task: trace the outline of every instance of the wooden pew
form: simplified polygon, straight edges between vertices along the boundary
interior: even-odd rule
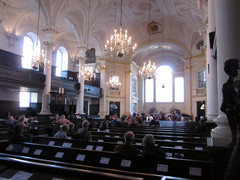
[[[97,167],[80,165],[81,164],[71,164],[63,162],[46,160],[37,158],[22,156],[15,155],[11,154],[0,153],[0,164],[1,162],[0,169],[1,169],[0,176],[2,175],[6,177],[6,173],[9,177],[19,170],[25,171],[29,172],[29,169],[34,170],[34,180],[51,179],[55,177],[59,177],[59,171],[61,171],[61,178],[78,180],[87,179],[87,180],[92,179],[125,179],[123,180],[129,179],[133,180],[148,179],[155,180],[153,179],[160,180],[186,180],[186,178],[181,178],[177,177],[167,176],[152,174],[133,172],[124,171]],[[43,176],[46,171],[47,175]],[[10,170],[12,172],[5,172]],[[5,168],[5,171],[1,170]]]
[[[143,126],[139,126],[137,127],[109,127],[110,131],[111,129],[114,130],[123,130],[121,129],[130,130],[139,130],[144,131],[161,132],[184,132],[197,133],[196,128],[192,129],[185,128],[171,127],[153,127]]]
[[[187,142],[177,141],[155,140],[155,142],[157,145],[162,147],[163,146],[173,147],[181,149],[182,148],[197,149],[201,149],[205,150],[207,149],[207,145],[206,143],[194,142]],[[112,137],[100,136],[96,135],[92,135],[92,139],[93,141],[104,142],[112,142],[116,143],[121,144],[124,142],[124,138],[119,136]],[[138,144],[142,143],[142,139],[135,138],[135,143]]]
[[[111,129],[110,127],[110,132],[120,132],[124,133],[130,130],[136,134],[144,134],[161,135],[165,135],[178,136],[195,137],[201,137],[206,138],[209,136],[205,133],[191,132],[173,132],[175,131],[169,132],[156,131],[140,130],[136,128],[132,129],[127,129],[123,128],[119,129]]]
[[[0,151],[3,153],[28,156],[56,161],[66,162],[74,164],[79,164],[107,168],[116,169],[126,171],[139,172],[155,174],[160,174],[174,176],[179,177],[199,179],[212,179],[212,163],[208,161],[191,160],[170,158],[166,159],[152,159],[146,158],[142,156],[131,156],[121,155],[116,153],[110,152],[87,150],[73,148],[53,147],[42,145],[30,143],[20,143],[2,142],[1,144]]]
[[[109,179],[118,179],[120,180],[127,179],[140,180],[144,178],[122,175],[104,172],[100,172],[91,170],[87,170],[78,168],[73,168],[65,166],[63,165],[65,164],[58,165],[54,164],[54,166],[51,161],[42,161],[39,159],[35,159],[31,158],[25,159],[24,160],[16,156],[10,156],[5,154],[5,155],[0,153],[0,169],[5,169],[0,171],[0,178],[3,179],[3,178],[10,179],[13,177],[16,179],[19,179],[24,176],[30,176],[28,177],[35,180],[52,179],[57,178],[62,179],[62,178],[70,180],[82,180]]]
[[[157,140],[168,140],[175,141],[179,140],[180,141],[182,140],[184,142],[196,142],[207,143],[207,138],[201,137],[194,137],[178,136],[162,135],[154,135],[154,138]],[[122,132],[112,132],[108,133],[93,131],[91,129],[91,134],[94,135],[109,137],[116,137],[114,136],[124,137],[124,133]],[[147,134],[143,134],[142,133],[138,134],[135,134],[135,138],[138,138],[143,139],[143,137]],[[148,133],[151,134],[151,132]]]
[[[88,149],[100,151],[108,151],[113,152],[117,143],[106,142],[88,141],[77,140],[67,139],[61,139],[50,137],[46,137],[36,136],[34,137],[35,143],[36,143],[54,146],[71,147],[75,148]],[[183,148],[182,149],[178,149],[174,147],[163,147],[162,149],[167,153],[168,157],[175,157],[179,155],[180,155],[185,159],[205,160],[209,160],[211,159],[209,155],[207,150],[199,150]],[[142,150],[143,146],[141,145],[133,145],[138,149]]]

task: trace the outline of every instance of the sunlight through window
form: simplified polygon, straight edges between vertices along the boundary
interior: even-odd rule
[[[173,97],[172,96],[172,69],[168,66],[161,66],[157,69],[156,82],[156,102],[172,102]]]

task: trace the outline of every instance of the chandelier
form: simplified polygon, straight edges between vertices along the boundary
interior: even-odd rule
[[[139,70],[139,73],[142,77],[143,76],[148,79],[149,79],[153,78],[156,74],[156,67],[155,63],[153,63],[149,60],[148,64],[146,65],[144,61],[144,64],[141,70]]]
[[[81,77],[83,77],[85,82],[86,81],[92,82],[96,80],[96,75],[95,71],[91,70],[89,66],[83,66],[81,72]]]
[[[124,54],[129,53],[134,53],[137,47],[137,44],[132,45],[132,40],[130,36],[128,36],[128,30],[126,29],[123,34],[122,25],[122,0],[121,1],[121,12],[120,25],[120,29],[118,34],[117,29],[114,30],[114,35],[111,35],[111,36],[110,40],[107,40],[105,46],[105,52],[109,54],[116,55],[119,57],[122,57]]]
[[[38,13],[37,30],[37,40],[36,45],[34,49],[34,55],[32,57],[32,68],[35,70],[39,69],[43,69],[46,64],[49,64],[49,61],[46,59],[44,49],[40,50],[40,46],[38,40],[39,42],[39,28],[40,14],[41,0],[38,1],[39,5]]]
[[[121,83],[119,81],[119,77],[117,76],[110,76],[108,83],[107,81],[107,85],[108,85],[110,90],[119,90],[121,85]]]
[[[139,70],[139,74],[144,77],[148,79],[149,79],[153,78],[156,74],[156,67],[155,63],[153,63],[149,60],[148,64],[146,65],[145,61],[144,64],[141,70]],[[151,23],[150,20],[150,0],[149,1],[149,24]],[[149,32],[149,56],[150,54],[150,30]]]

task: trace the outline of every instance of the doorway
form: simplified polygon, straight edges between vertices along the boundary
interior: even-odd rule
[[[109,115],[112,115],[117,114],[118,117],[120,117],[120,102],[113,102],[111,101],[109,105]]]
[[[84,111],[85,115],[88,115],[88,101],[84,101]]]
[[[196,121],[199,122],[201,116],[203,116],[205,119],[205,101],[197,101],[197,114]]]

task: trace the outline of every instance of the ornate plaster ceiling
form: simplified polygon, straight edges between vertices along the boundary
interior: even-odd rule
[[[104,46],[106,41],[113,32],[114,28],[118,28],[120,21],[120,0],[90,0],[89,37],[87,28],[88,20],[88,0],[42,0],[43,5],[41,8],[41,17],[40,26],[51,26],[57,29],[61,34],[54,40],[59,41],[64,41],[68,44],[68,48],[71,48],[71,52],[77,52],[76,45],[86,45],[89,40],[89,46],[96,49],[96,54],[100,56],[104,56]],[[150,0],[150,19],[159,22],[163,25],[163,33],[152,35],[150,41],[152,49],[155,45],[154,53],[158,52],[162,53],[161,43],[164,43],[175,47],[167,50],[175,52],[177,47],[180,56],[187,56],[191,54],[196,54],[200,51],[196,47],[196,43],[203,38],[203,34],[198,33],[205,30],[205,19],[206,13],[204,8],[199,8],[198,3],[205,1],[199,0]],[[122,19],[123,29],[127,28],[129,33],[132,37],[132,41],[138,44],[139,53],[143,53],[145,49],[149,47],[149,37],[147,31],[147,25],[149,22],[149,11],[148,0],[123,0],[123,12]],[[19,34],[24,35],[23,25],[28,26],[32,25],[36,28],[36,21],[38,10],[38,0],[0,0],[0,6],[1,10],[0,15],[3,27],[8,31],[17,32],[22,32]],[[145,59],[139,57],[136,63],[139,64]]]

